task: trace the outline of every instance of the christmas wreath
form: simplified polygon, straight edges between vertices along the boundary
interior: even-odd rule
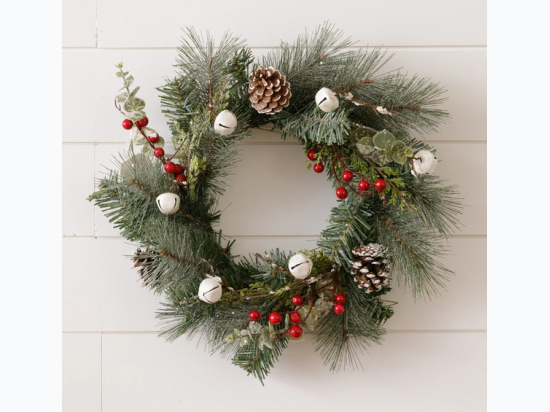
[[[171,132],[174,152],[169,154],[164,151],[164,139],[150,127],[143,100],[136,95],[140,87],[131,88],[135,79],[119,63],[117,75],[124,82],[114,104],[124,117],[123,127],[130,131],[130,150],[117,158],[117,167],[99,181],[97,191],[90,196],[125,238],[138,244],[133,260],[144,285],[168,299],[158,315],[163,321],[162,333],[169,341],[183,335],[203,334],[211,350],[229,356],[232,362],[262,381],[289,342],[304,339],[304,329],[309,330],[324,361],[334,370],[357,363],[357,352],[368,345],[380,342],[385,332],[382,325],[393,315],[395,303],[383,298],[394,284],[410,289],[415,297],[433,295],[451,273],[437,259],[446,252],[445,239],[458,224],[456,217],[461,208],[456,189],[433,175],[438,161],[433,148],[411,136],[413,132],[433,131],[449,114],[435,107],[443,101],[444,89],[428,79],[406,76],[397,71],[378,74],[387,60],[384,50],[350,49],[352,43],[330,25],[322,25],[313,34],[300,36],[293,44],[284,43],[256,64],[251,51],[239,38],[226,34],[217,46],[209,35],[205,41],[191,28],[178,49],[177,74],[158,89]],[[315,173],[326,171],[340,202],[332,211],[315,249],[286,254],[277,249],[237,260],[232,254],[232,243],[216,227],[221,214],[217,209],[218,198],[225,190],[224,180],[235,163],[239,142],[250,135],[250,129],[266,125],[280,132],[282,139],[292,136],[300,141]]]

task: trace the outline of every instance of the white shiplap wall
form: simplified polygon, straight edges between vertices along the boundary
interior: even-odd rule
[[[63,0],[63,403],[63,411],[239,411],[250,408],[276,412],[294,405],[318,411],[348,410],[399,411],[484,411],[486,403],[486,4],[476,0],[390,0],[383,2],[343,0],[336,3],[325,0],[282,1],[264,4],[249,0],[219,2],[200,1]],[[133,250],[86,199],[105,165],[110,167],[111,155],[126,148],[127,133],[120,127],[121,119],[112,106],[113,96],[120,86],[113,65],[122,60],[141,86],[151,124],[163,134],[168,135],[155,90],[172,71],[182,27],[193,25],[199,30],[210,30],[218,39],[226,28],[244,36],[259,56],[282,39],[292,41],[306,26],[310,29],[328,18],[359,42],[356,46],[385,45],[395,56],[387,67],[431,77],[449,88],[447,107],[453,120],[427,139],[439,149],[439,174],[460,185],[466,205],[462,232],[448,240],[453,252],[444,263],[457,274],[439,299],[416,302],[397,289],[391,296],[399,301],[395,315],[387,324],[388,334],[383,345],[372,348],[362,356],[363,370],[331,374],[321,363],[310,341],[290,345],[263,387],[228,362],[203,351],[195,341],[180,340],[171,345],[156,336],[158,325],[153,315],[162,298],[142,289],[127,257]],[[335,199],[325,178],[305,169],[302,148],[291,141],[282,144],[277,135],[258,131],[242,148],[243,155],[223,202],[222,230],[237,239],[236,252],[245,254],[275,247],[295,250],[313,245]],[[261,17],[264,10],[276,18]]]

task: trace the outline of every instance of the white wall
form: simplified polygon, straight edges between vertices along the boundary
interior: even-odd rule
[[[64,0],[63,39],[63,343],[63,411],[221,411],[307,409],[313,411],[355,410],[392,411],[485,411],[486,309],[486,2],[473,0],[302,1],[282,0],[270,3],[247,0],[225,2],[170,0],[146,1],[115,0]],[[198,30],[209,30],[218,38],[226,28],[244,36],[259,55],[283,39],[291,42],[306,26],[310,29],[328,18],[359,42],[358,46],[383,44],[396,54],[388,68],[404,67],[408,73],[429,76],[448,86],[450,99],[445,106],[452,112],[452,121],[426,140],[438,147],[440,175],[459,185],[467,207],[462,218],[463,230],[448,241],[454,252],[444,263],[457,274],[439,299],[416,303],[396,289],[391,296],[399,301],[394,317],[387,323],[388,334],[383,345],[371,348],[362,358],[364,370],[329,373],[312,347],[311,340],[291,344],[263,386],[227,361],[207,354],[197,342],[182,339],[170,345],[156,335],[158,327],[154,314],[162,298],[142,289],[127,257],[133,249],[85,198],[94,190],[94,179],[101,176],[102,165],[109,166],[111,155],[126,148],[127,132],[121,128],[121,117],[113,108],[113,96],[120,86],[114,65],[122,60],[140,85],[151,125],[168,136],[155,88],[163,83],[163,76],[171,75],[182,26],[194,25]],[[335,198],[324,177],[306,170],[302,148],[293,141],[283,142],[274,133],[258,132],[242,145],[243,155],[221,207],[227,207],[222,220],[222,229],[237,240],[236,251],[244,254],[276,247],[295,250],[313,246]]]

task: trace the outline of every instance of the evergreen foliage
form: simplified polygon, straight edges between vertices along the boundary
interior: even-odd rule
[[[168,300],[158,315],[163,323],[162,335],[169,340],[200,335],[213,351],[231,358],[233,363],[263,381],[291,339],[288,333],[288,313],[296,309],[290,302],[293,295],[303,296],[304,304],[299,308],[305,327],[315,330],[316,349],[332,370],[359,365],[358,354],[369,345],[380,342],[385,332],[382,325],[393,313],[393,303],[381,299],[390,289],[389,285],[370,295],[357,287],[351,275],[353,247],[370,243],[383,244],[391,264],[391,281],[412,289],[414,296],[431,296],[451,274],[438,260],[446,251],[444,240],[457,226],[460,207],[456,188],[431,175],[413,176],[410,169],[416,152],[433,149],[410,135],[414,132],[433,131],[448,118],[446,112],[435,107],[443,101],[443,88],[427,79],[406,76],[398,72],[381,73],[389,57],[381,49],[357,50],[349,48],[353,43],[327,23],[310,34],[303,34],[292,44],[284,43],[258,63],[241,39],[226,33],[218,44],[188,28],[177,54],[176,75],[160,87],[162,106],[169,122],[176,153],[156,160],[146,155],[151,150],[140,129],[132,130],[147,150],[136,154],[133,147],[119,158],[117,167],[100,180],[97,191],[90,197],[124,236],[146,250],[139,255],[143,283]],[[224,237],[214,229],[221,216],[216,206],[238,154],[238,144],[252,128],[268,125],[281,132],[282,139],[293,135],[306,149],[317,149],[316,161],[323,164],[334,187],[344,185],[339,176],[348,169],[372,183],[382,178],[388,187],[362,193],[349,186],[349,197],[331,210],[328,226],[321,234],[317,251],[303,251],[313,262],[312,272],[305,280],[294,279],[287,267],[292,254],[276,250],[241,259],[233,256],[230,243],[223,245]],[[259,64],[279,69],[291,84],[290,106],[274,116],[262,115],[251,108],[248,92],[249,76]],[[223,281],[223,296],[217,303],[208,304],[199,300],[196,292],[205,276],[219,276]],[[212,127],[216,115],[227,108],[237,116],[238,128],[227,137],[216,133]],[[332,89],[340,100],[340,107],[332,113],[324,113],[315,105],[315,95],[322,86]],[[159,213],[155,197],[170,190],[181,197],[180,211],[170,216]],[[132,82],[118,64],[126,91],[119,104],[143,111],[144,103],[129,89]],[[169,159],[181,164],[188,182],[180,187],[161,167]],[[347,296],[344,315],[331,311],[336,292]],[[274,310],[286,315],[283,323],[273,326],[265,317]],[[263,315],[256,323],[248,320],[249,311],[257,310]]]

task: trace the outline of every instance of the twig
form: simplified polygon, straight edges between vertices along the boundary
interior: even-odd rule
[[[387,175],[383,172],[382,168],[378,167],[368,156],[363,156],[364,159],[374,168],[378,171],[390,185],[394,190],[402,199],[402,200],[405,204],[409,212],[413,213],[414,211],[409,205],[403,192],[397,188],[397,187]]]

